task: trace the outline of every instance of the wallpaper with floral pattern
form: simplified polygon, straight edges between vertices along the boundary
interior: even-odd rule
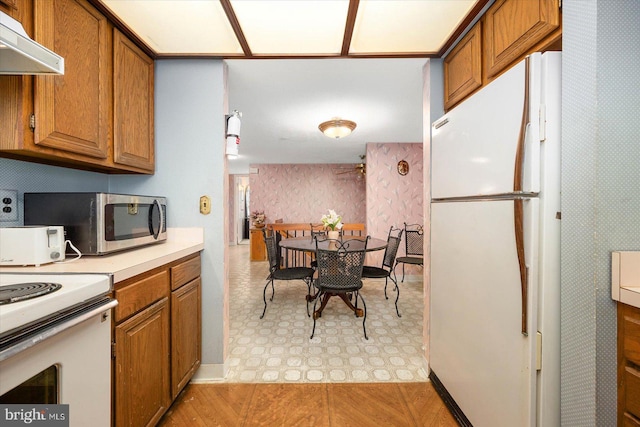
[[[259,171],[249,175],[250,195],[250,211],[260,210],[265,212],[267,223],[271,223],[278,219],[282,219],[284,223],[319,223],[322,216],[330,209],[334,210],[348,223],[366,223],[365,204],[366,206],[365,181],[356,173],[336,174],[340,172],[353,170],[354,164],[254,164],[250,166]]]
[[[371,236],[386,239],[391,226],[399,228],[403,228],[405,222],[409,224],[423,224],[424,183],[423,174],[423,143],[385,143],[375,144],[369,143],[367,147],[366,161],[367,165],[367,202],[367,231]],[[403,160],[409,164],[408,174],[402,176],[398,171],[398,163]],[[368,258],[368,262],[381,265],[383,252]],[[406,274],[419,274],[420,268],[407,266]],[[405,242],[403,237],[397,256],[403,256],[405,252]]]
[[[356,166],[340,164],[255,164],[250,166],[259,172],[250,174],[251,211],[264,210],[268,223],[280,218],[286,223],[319,223],[322,215],[332,208],[343,217],[343,222],[366,224],[368,235],[386,240],[390,226],[402,228],[405,222],[409,224],[423,224],[424,183],[423,174],[423,152],[422,143],[369,143],[367,147],[366,157],[367,173],[364,179],[355,173],[336,174]],[[381,265],[383,252],[368,254],[367,265]],[[405,176],[398,173],[398,163],[402,159],[410,166]],[[408,266],[406,274],[420,274],[421,268]],[[404,237],[397,255],[402,256],[404,252]]]

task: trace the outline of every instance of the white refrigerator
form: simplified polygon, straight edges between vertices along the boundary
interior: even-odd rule
[[[432,124],[431,169],[431,243],[430,340],[429,363],[434,384],[445,394],[461,424],[479,427],[560,426],[560,233],[561,53],[532,54]]]

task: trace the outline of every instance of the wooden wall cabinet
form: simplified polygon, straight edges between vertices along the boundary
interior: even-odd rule
[[[196,254],[155,269],[117,284],[113,294],[120,304],[114,309],[113,396],[114,425],[132,427],[156,425],[181,390],[189,381],[201,363],[201,302],[200,255]]]
[[[108,20],[86,1],[61,0],[34,2],[35,32],[37,41],[59,54],[65,59],[65,76],[39,76],[34,79],[34,105],[35,119],[34,142],[37,146],[50,147],[58,150],[62,153],[72,153],[98,159],[106,159],[109,155],[108,146],[111,106],[111,78],[110,33]]]
[[[498,0],[489,9],[484,16],[484,35],[487,77],[491,77],[499,73],[513,62],[529,52],[543,39],[560,26],[560,12],[558,0]]]
[[[263,261],[267,259],[266,247],[264,242],[264,238],[262,229],[250,229],[250,261]]]
[[[448,110],[482,85],[482,59],[481,24],[480,22],[472,28],[444,60],[444,107]]]
[[[497,0],[474,26],[444,59],[444,106],[447,111],[464,99],[485,85],[530,53],[541,51],[561,49],[561,16],[558,0]]]
[[[618,420],[617,425],[625,427],[640,427],[640,309],[618,302]]]
[[[0,10],[2,10],[6,13],[8,13],[13,9],[17,9],[18,5],[17,0],[0,0],[0,6],[1,6]]]
[[[104,15],[86,0],[16,0],[19,6],[14,14],[34,40],[62,56],[65,61],[65,74],[60,76],[0,76],[0,116],[7,118],[0,140],[0,156],[5,157],[110,173],[154,173],[153,138],[153,61],[131,43],[127,44],[121,34],[114,35],[114,26]],[[114,73],[119,80],[114,83]]]
[[[154,170],[154,61],[117,29],[114,29],[114,107],[113,124],[114,128],[113,155],[116,164],[134,167],[150,171]]]

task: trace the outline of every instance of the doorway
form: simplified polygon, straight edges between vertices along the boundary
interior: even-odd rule
[[[234,178],[235,195],[234,206],[236,207],[234,216],[235,230],[235,240],[236,244],[240,244],[249,245],[249,230],[250,194],[249,179],[248,175],[235,175]]]

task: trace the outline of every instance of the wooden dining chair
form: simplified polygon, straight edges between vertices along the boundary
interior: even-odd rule
[[[345,238],[349,238],[357,236],[364,237],[366,234],[365,223],[345,223],[344,222],[339,234]]]
[[[410,224],[404,223],[405,245],[405,256],[397,257],[395,266],[394,267],[394,276],[395,274],[395,268],[398,264],[402,264],[403,273],[402,278],[402,282],[404,282],[405,272],[405,264],[416,265],[423,266],[423,251],[424,245],[423,241],[424,233],[423,226],[419,224]]]
[[[315,335],[316,320],[320,317],[330,297],[339,296],[350,309],[354,311],[356,317],[363,317],[363,324],[364,338],[368,339],[366,331],[366,304],[359,290],[363,287],[362,278],[362,270],[364,262],[367,244],[369,236],[364,241],[360,239],[342,240],[328,240],[329,248],[320,248],[316,238],[316,258],[318,262],[317,271],[318,275],[312,284],[319,290],[313,306],[313,327],[310,339]],[[355,299],[355,307],[351,302],[348,295],[353,295]],[[358,309],[358,297],[362,303],[362,309]],[[322,301],[320,308],[316,309],[318,301]]]
[[[263,234],[266,248],[269,265],[269,274],[263,292],[264,307],[262,315],[259,317],[262,319],[266,313],[267,303],[266,294],[268,285],[271,284],[272,293],[270,301],[273,301],[275,291],[274,288],[274,280],[281,280],[286,281],[295,280],[303,280],[307,286],[308,290],[307,295],[307,301],[311,291],[311,283],[314,273],[314,269],[307,267],[294,267],[282,268],[281,255],[279,244],[281,235],[277,232],[270,230],[268,235],[267,230],[263,230]],[[307,313],[309,316],[308,307],[307,303]]]
[[[398,307],[399,289],[395,276],[394,269],[396,258],[398,248],[399,248],[403,232],[403,229],[391,227],[388,234],[387,243],[381,266],[369,266],[365,265],[363,268],[362,278],[379,279],[384,278],[385,280],[384,294],[386,299],[388,299],[387,292],[387,286],[389,278],[394,284],[396,294],[395,305],[397,316],[401,317]]]

